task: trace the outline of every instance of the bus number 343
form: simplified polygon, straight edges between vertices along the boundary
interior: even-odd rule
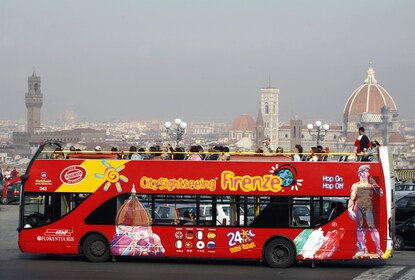
[[[39,186],[39,191],[47,191],[47,187],[45,186],[41,186],[40,188]]]

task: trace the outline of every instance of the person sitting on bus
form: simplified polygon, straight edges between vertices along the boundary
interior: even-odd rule
[[[66,158],[67,159],[71,158],[70,157],[70,154],[73,153],[75,153],[76,149],[74,146],[70,146],[69,149],[69,153],[67,153]]]
[[[157,152],[157,148],[155,146],[151,146],[148,151],[148,153],[146,153],[143,157],[144,160],[152,160],[154,158],[154,154]]]
[[[311,154],[308,159],[308,161],[312,161],[317,162],[318,160],[318,151],[317,147],[312,147],[310,153],[311,151]]]
[[[231,158],[230,151],[229,147],[224,147],[224,160],[229,161]]]
[[[188,160],[194,160],[198,161],[202,160],[202,158],[200,154],[198,153],[199,151],[199,147],[195,145],[193,145],[192,147],[191,145],[189,152],[190,150],[190,156],[189,154]]]
[[[301,159],[299,153],[298,148],[295,147],[293,150],[292,156],[292,160],[295,161],[301,161]]]
[[[115,155],[116,155],[117,159],[122,159],[122,155],[118,152],[118,148],[114,146],[111,148],[111,153]]]
[[[221,154],[223,151],[223,146],[215,146],[207,151],[209,152],[209,153],[205,159],[208,160],[221,160]]]
[[[326,161],[328,160],[328,156],[330,152],[329,147],[326,147],[324,151],[322,151],[322,153],[319,158],[319,161]]]
[[[162,153],[161,151],[157,151],[155,152],[154,152],[152,156],[152,160],[164,160],[163,156],[162,158]]]
[[[65,156],[61,148],[56,148],[54,151],[54,159],[65,159]]]
[[[173,159],[176,160],[184,160],[186,158],[185,149],[182,147],[178,147],[180,146],[176,147],[174,151],[174,155]]]
[[[346,208],[343,204],[342,202],[341,202],[332,203],[332,210],[329,216],[329,221],[335,218],[341,214]]]
[[[129,159],[134,160],[143,160],[143,158],[141,154],[137,153],[137,148],[135,146],[131,146],[129,152],[130,152],[129,157]]]
[[[184,211],[183,215],[183,219],[182,224],[185,225],[194,225],[195,223],[195,217],[194,213],[189,211],[190,210],[185,210],[187,211]]]
[[[303,147],[299,144],[298,144],[294,146],[296,147],[294,148],[297,148],[300,159],[300,161],[304,161],[306,157],[303,155]]]

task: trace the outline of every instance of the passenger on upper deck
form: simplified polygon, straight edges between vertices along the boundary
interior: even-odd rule
[[[295,147],[293,150],[292,159],[294,161],[301,161],[301,157],[300,159],[298,148]]]
[[[230,151],[229,147],[224,147],[224,151],[223,149],[224,155],[224,160],[229,161],[231,158]]]
[[[261,150],[263,150],[264,153],[272,153],[271,140],[269,137],[266,137],[263,142],[263,147],[262,145]]]
[[[137,153],[137,147],[133,146],[131,146],[129,152],[130,152],[129,155],[129,159],[134,160],[141,160],[143,159],[141,155]]]
[[[94,149],[97,154],[101,154],[102,153],[102,149],[101,146],[96,146]]]
[[[356,147],[356,153],[361,153],[366,152],[369,147],[370,143],[370,141],[368,137],[365,133],[365,131],[364,127],[360,127],[359,130],[359,135],[354,144]],[[360,161],[362,160],[362,156],[360,154],[358,157],[358,161]]]
[[[183,160],[186,158],[185,149],[183,147],[179,147],[179,146],[175,148],[174,160]]]
[[[145,150],[142,146],[141,148],[139,148],[137,152],[142,160],[144,160],[145,156]]]
[[[195,145],[193,145],[192,147],[191,145],[189,152],[190,150],[190,156],[189,154],[188,160],[194,160],[198,161],[203,159],[202,158],[200,154],[199,153],[199,147]]]
[[[57,159],[65,159],[65,156],[61,148],[56,148],[54,151],[54,158]]]
[[[114,146],[114,147],[111,148],[111,153],[116,154],[118,159],[122,159],[122,153],[121,155],[118,151],[118,148]]]
[[[205,159],[206,155],[205,155],[203,147],[201,145],[197,145],[198,149],[199,152],[202,159],[203,161]]]
[[[302,154],[303,152],[303,147],[299,144],[295,145],[295,148],[297,148],[299,155],[301,161],[304,160],[304,155]]]
[[[223,147],[221,146],[216,146],[209,150],[210,154],[207,155],[206,160],[221,160],[221,154],[223,151]]]
[[[73,153],[75,153],[76,150],[74,146],[70,146],[69,149],[69,153],[67,153],[66,158],[67,159],[71,158],[70,157],[70,154]]]
[[[376,140],[372,140],[370,144],[371,144],[370,147],[365,154],[365,158],[366,157],[368,161],[374,162],[375,161],[379,161],[379,147],[381,146],[379,142]]]
[[[154,154],[158,151],[157,150],[155,146],[151,146],[149,149],[149,153],[145,154],[145,155],[143,159],[146,160],[152,160],[154,158]]]
[[[318,148],[316,147],[312,147],[310,153],[311,153],[308,159],[308,161],[313,161],[317,162],[318,160]]]
[[[325,150],[322,150],[320,155],[319,156],[319,161],[327,161],[328,159],[329,154],[330,152],[329,147],[326,147]]]

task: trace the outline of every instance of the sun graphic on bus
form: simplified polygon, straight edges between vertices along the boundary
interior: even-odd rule
[[[281,180],[282,181],[281,186],[283,187],[287,187],[291,186],[291,190],[293,191],[296,190],[297,192],[302,185],[303,179],[297,179],[297,172],[295,168],[292,165],[286,164],[279,166],[277,163],[274,167],[273,165],[271,169],[269,172],[274,175],[278,176]]]
[[[123,170],[125,167],[125,165],[120,165],[114,168],[111,164],[111,163],[103,159],[102,163],[106,168],[105,172],[103,173],[96,173],[95,172],[94,177],[100,179],[105,178],[106,182],[104,186],[104,191],[107,191],[111,185],[112,184],[114,183],[117,191],[120,192],[123,190],[119,181],[128,182],[128,178],[123,175],[120,175],[119,172]]]

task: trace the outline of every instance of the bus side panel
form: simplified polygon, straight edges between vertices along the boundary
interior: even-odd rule
[[[19,246],[23,252],[76,254],[81,239],[89,232],[94,231],[103,233],[109,241],[113,254],[141,256],[155,255],[168,256],[254,258],[262,258],[263,245],[273,236],[285,236],[295,244],[299,259],[343,259],[384,257],[382,251],[386,251],[387,224],[384,220],[388,218],[381,210],[387,208],[385,195],[371,189],[376,185],[384,193],[386,189],[380,163],[342,163],[328,162],[316,163],[300,162],[296,163],[254,162],[129,161],[119,160],[39,160],[32,165],[26,187],[25,192],[89,192],[93,194],[75,210],[56,222],[37,228],[21,228],[19,235]],[[214,195],[319,196],[352,196],[353,188],[361,202],[349,206],[349,210],[328,224],[312,229],[293,228],[289,229],[270,229],[247,227],[234,227],[136,226],[130,225],[114,226],[84,225],[85,217],[110,198],[121,194],[138,193],[147,194]],[[377,183],[362,185],[359,181],[360,171],[364,167],[369,167],[371,175]],[[366,200],[370,205],[370,211],[365,211],[360,203]]]

